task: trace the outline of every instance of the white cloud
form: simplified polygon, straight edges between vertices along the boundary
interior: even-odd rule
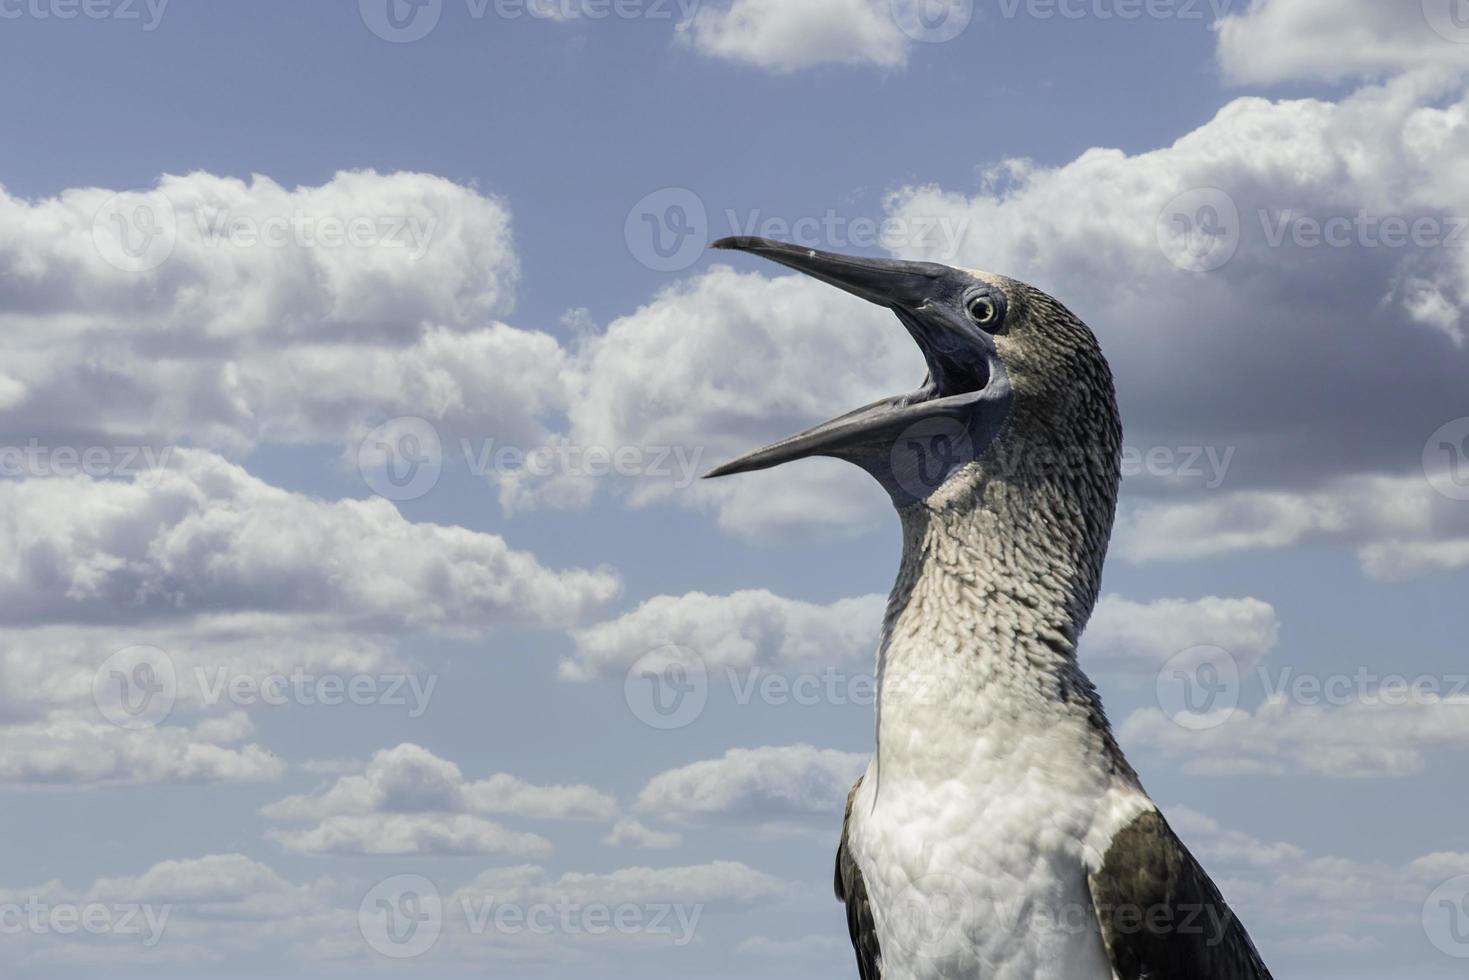
[[[1227,76],[1237,82],[1267,84],[1295,80],[1337,80],[1434,67],[1469,69],[1469,28],[1456,26],[1449,14],[1455,0],[1414,0],[1389,4],[1376,0],[1253,0],[1246,10],[1224,16],[1216,24],[1219,60]]]
[[[683,447],[705,469],[882,396],[914,389],[925,375],[922,357],[891,314],[803,277],[783,276],[771,279],[719,266],[668,289],[632,314],[614,320],[603,334],[587,339],[576,354],[575,392],[570,399],[568,440],[580,446]],[[773,473],[682,486],[672,477],[645,477],[629,487],[628,501],[635,506],[661,501],[716,511],[723,527],[746,536],[772,538],[790,531],[848,533],[868,527],[889,509],[883,492],[849,465],[827,460],[813,460]]]
[[[413,856],[418,855],[497,855],[534,856],[549,853],[552,849],[550,842],[537,834],[513,832],[498,824],[470,814],[400,814],[379,813],[363,816],[331,816],[309,829],[297,830],[272,829],[266,836],[295,853],[325,855]]]
[[[97,480],[81,477],[0,482],[0,546],[12,559],[0,572],[0,605],[12,622],[106,621],[119,622],[202,613],[257,611],[334,617],[338,623],[381,628],[477,629],[494,622],[564,624],[613,597],[619,586],[610,571],[554,573],[493,535],[452,527],[410,523],[386,500],[325,502],[272,487],[205,451],[177,450],[169,466],[147,481]]]
[[[634,818],[623,818],[618,820],[611,832],[601,842],[608,846],[655,850],[670,849],[682,846],[683,836],[675,832],[661,831],[650,828]]]
[[[885,599],[876,595],[845,599],[824,605],[785,598],[761,589],[719,596],[696,593],[654,597],[620,618],[575,631],[575,657],[562,665],[561,676],[577,680],[624,671],[651,650],[671,644],[696,652],[709,667],[753,668],[848,664],[870,661],[875,654]]]
[[[284,772],[284,763],[263,747],[253,744],[233,746],[253,734],[253,727],[242,713],[203,722],[193,730],[170,725],[128,732],[95,717],[90,718],[57,712],[46,721],[0,727],[0,784],[25,784],[55,786],[217,782],[256,782],[277,780]]]
[[[531,866],[486,870],[469,885],[457,891],[455,898],[492,896],[500,903],[524,906],[563,903],[582,905],[662,904],[724,906],[743,905],[785,894],[789,886],[777,879],[738,862],[720,861],[701,865],[666,868],[632,867],[604,874],[568,873],[554,879],[542,868]]]
[[[1363,572],[1378,580],[1398,580],[1469,567],[1469,514],[1460,502],[1439,494],[1421,473],[1400,477],[1356,477],[1337,480],[1311,491],[1240,491],[1181,502],[1150,503],[1124,510],[1118,524],[1116,547],[1119,556],[1134,562],[1194,560],[1218,555],[1257,550],[1276,550],[1315,540],[1356,545]]]
[[[896,24],[889,0],[804,0],[798,4],[783,0],[722,0],[702,3],[682,37],[704,55],[779,73],[825,64],[869,65],[895,69],[906,65],[910,42]]]
[[[820,749],[807,745],[730,750],[722,758],[698,762],[657,775],[643,788],[638,801],[639,810],[665,818],[706,818],[716,816],[756,819],[768,829],[783,821],[815,815],[830,816],[839,813],[852,786],[867,764],[867,755]]]
[[[155,190],[117,197],[109,190],[86,187],[34,202],[0,193],[0,273],[11,286],[0,300],[0,323],[12,345],[0,391],[5,431],[74,445],[77,432],[97,438],[239,449],[261,442],[333,442],[362,432],[368,419],[410,414],[449,419],[519,441],[540,438],[537,414],[558,403],[561,350],[552,338],[491,322],[510,308],[518,272],[505,205],[472,189],[427,174],[343,172],[322,186],[289,190],[260,175],[247,182],[203,173],[164,177]],[[174,243],[154,269],[110,264],[106,256],[120,220],[135,245],[144,241],[141,225],[178,232],[151,240]],[[334,243],[330,228],[361,229],[369,233]],[[240,237],[239,228],[272,238],[273,245]]]
[[[1272,605],[1257,599],[1208,597],[1196,600],[1164,599],[1141,604],[1112,593],[1100,599],[1082,640],[1081,655],[1153,670],[1176,654],[1193,646],[1210,645],[1225,648],[1243,665],[1254,665],[1276,646],[1280,625]]]
[[[1096,329],[1114,369],[1131,446],[1140,451],[1210,447],[1236,451],[1224,479],[1227,490],[1310,486],[1339,476],[1416,469],[1425,440],[1445,421],[1463,414],[1451,395],[1469,363],[1469,348],[1445,330],[1442,316],[1422,323],[1423,290],[1432,291],[1462,318],[1469,289],[1469,250],[1451,245],[1469,215],[1469,181],[1453,163],[1469,146],[1469,100],[1460,88],[1402,77],[1385,86],[1366,88],[1340,101],[1236,99],[1204,125],[1164,148],[1133,155],[1099,147],[1055,168],[1012,159],[995,166],[973,196],[928,187],[907,187],[892,198],[894,214],[909,220],[946,217],[968,229],[952,261],[1016,275],[1059,296]],[[1220,214],[1219,245],[1222,266],[1207,274],[1179,269],[1175,233],[1213,208]],[[1391,221],[1428,223],[1438,231],[1392,246]],[[1310,239],[1308,221],[1336,222],[1335,247]],[[1158,492],[1181,482],[1165,476],[1128,484],[1133,492]],[[1371,378],[1372,411],[1362,411],[1363,379]]]
[[[617,813],[615,799],[589,786],[537,786],[503,773],[478,781],[467,780],[458,766],[419,746],[407,743],[377,753],[360,774],[342,776],[334,783],[311,794],[292,796],[261,808],[262,815],[275,820],[327,820],[410,814],[506,815],[530,819],[594,821],[609,820]],[[464,828],[484,827],[482,823],[464,822]],[[362,825],[354,823],[336,826],[354,828]]]
[[[1469,697],[1368,691],[1344,705],[1292,703],[1287,696],[1271,696],[1254,711],[1236,710],[1214,727],[1199,729],[1179,725],[1157,709],[1139,709],[1118,730],[1122,743],[1179,761],[1186,772],[1204,775],[1238,775],[1311,773],[1345,779],[1404,777],[1424,772],[1430,751],[1469,748]]]
[[[1320,969],[1337,960],[1336,976],[1361,968],[1361,962],[1351,958],[1363,951],[1389,947],[1397,950],[1422,948],[1425,902],[1433,889],[1444,881],[1469,872],[1469,854],[1429,855],[1400,864],[1363,860],[1356,857],[1314,854],[1295,844],[1268,840],[1224,827],[1210,817],[1188,808],[1169,807],[1169,820],[1212,875],[1277,972],[1285,972],[1284,962],[1296,957],[1302,970]],[[1351,942],[1340,942],[1342,936],[1354,937]]]

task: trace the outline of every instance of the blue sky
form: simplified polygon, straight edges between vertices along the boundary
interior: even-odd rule
[[[1302,0],[954,4],[951,40],[914,40],[888,0],[737,0],[602,5],[429,4],[434,28],[410,43],[380,37],[386,3],[98,3],[0,2],[0,81],[17,96],[0,108],[0,435],[5,553],[0,602],[14,628],[0,649],[0,938],[10,976],[227,976],[377,974],[456,976],[851,976],[854,969],[829,881],[842,799],[871,745],[870,661],[898,542],[886,500],[855,471],[816,462],[725,484],[686,479],[736,453],[918,380],[922,362],[881,311],[726,254],[660,265],[647,228],[701,242],[769,221],[816,247],[925,257],[1017,276],[1053,292],[1095,327],[1117,374],[1134,466],[1084,659],[1147,786],[1223,888],[1281,978],[1457,976],[1469,942],[1469,856],[1457,769],[1469,740],[1461,607],[1469,568],[1466,366],[1469,45],[1451,4]],[[649,725],[640,672],[672,645],[708,675],[706,707],[670,731]],[[416,957],[375,931],[371,900],[426,879],[444,900],[444,935]],[[639,927],[595,936],[581,918],[540,934],[464,923],[488,899],[521,911],[566,904],[624,910]],[[364,704],[251,703],[252,684],[295,674],[364,684]],[[142,666],[172,676],[164,715],[138,721],[110,685]],[[1177,718],[1178,679],[1211,662],[1240,676],[1197,714]],[[107,916],[94,936],[17,918],[35,903]],[[546,467],[492,462],[556,447],[627,453],[618,473],[546,451]],[[410,455],[440,474],[409,493],[394,488]],[[126,911],[167,915],[157,936],[118,924]],[[66,450],[108,460],[78,473]],[[1392,674],[1418,686],[1392,698]]]

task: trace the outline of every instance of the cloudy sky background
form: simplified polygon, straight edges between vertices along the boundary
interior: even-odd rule
[[[1198,851],[1282,978],[1458,977],[1469,951],[1469,845],[1461,771],[1469,730],[1463,613],[1469,554],[1469,4],[1419,0],[977,0],[925,22],[889,0],[602,0],[211,4],[0,2],[0,79],[7,87],[0,152],[0,611],[0,948],[6,976],[217,976],[846,977],[854,973],[829,874],[843,797],[871,745],[871,655],[897,546],[887,499],[858,472],[821,461],[707,486],[689,478],[733,454],[919,380],[922,361],[889,317],[824,287],[700,247],[723,234],[762,232],[842,251],[924,257],[1007,273],[1052,291],[1096,328],[1117,374],[1127,424],[1128,476],[1103,599],[1082,649],[1127,750],[1184,838]],[[676,718],[651,710],[643,679],[673,644],[704,670]],[[538,932],[492,914],[566,906],[584,911]],[[598,928],[594,908],[623,913],[628,928]],[[271,675],[312,678],[277,699]]]

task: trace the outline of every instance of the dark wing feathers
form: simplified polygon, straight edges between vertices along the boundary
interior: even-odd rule
[[[1118,980],[1272,980],[1247,933],[1226,904],[1210,879],[1157,810],[1142,815],[1113,839],[1100,870],[1088,879],[1103,936]]]
[[[845,904],[849,932],[855,952],[861,980],[881,980],[881,958],[874,919],[861,873],[848,848],[848,830],[854,798],[861,783],[860,778],[848,796],[841,838],[836,858],[835,877],[835,890],[837,898]]]

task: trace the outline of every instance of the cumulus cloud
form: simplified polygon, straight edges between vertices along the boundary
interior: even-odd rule
[[[1207,597],[1199,600],[1165,599],[1143,603],[1110,593],[1099,600],[1082,642],[1081,656],[1153,670],[1181,651],[1204,644],[1226,648],[1242,665],[1254,665],[1273,649],[1278,639],[1279,623],[1272,605],[1257,599]]]
[[[486,870],[456,894],[456,898],[492,896],[499,902],[523,906],[563,903],[582,905],[662,904],[719,906],[744,905],[786,893],[789,885],[739,862],[719,861],[701,865],[664,868],[632,867],[603,874],[569,873],[553,879],[542,867],[526,866]]]
[[[265,807],[261,813],[274,819],[316,819],[337,815],[358,815],[381,812],[465,811],[486,814],[504,814],[539,819],[582,820],[610,819],[616,810],[614,799],[588,786],[537,786],[502,773],[479,781],[467,781],[459,767],[419,746],[407,743],[377,753],[362,773],[343,777],[326,789],[309,795],[291,797]]]
[[[884,395],[912,390],[924,377],[923,359],[891,314],[801,276],[767,277],[720,266],[669,288],[641,308],[610,323],[602,334],[586,339],[577,352],[567,438],[581,446],[676,446],[698,455],[704,469]],[[792,528],[844,534],[871,524],[888,506],[881,490],[846,464],[823,460],[803,462],[780,472],[683,486],[675,479],[653,475],[629,486],[627,499],[634,507],[662,500],[715,511],[723,527],[751,536],[772,537]]]
[[[1347,779],[1404,777],[1424,772],[1431,751],[1469,747],[1469,696],[1439,691],[1398,691],[1386,688],[1364,692],[1343,704],[1293,702],[1289,695],[1271,695],[1258,709],[1221,713],[1212,727],[1181,726],[1157,709],[1140,709],[1128,718],[1119,731],[1122,743],[1178,761],[1186,772],[1204,775],[1274,775],[1309,773]]]
[[[1425,2],[1383,3],[1378,0],[1252,0],[1247,9],[1221,17],[1216,23],[1219,61],[1227,76],[1235,82],[1266,84],[1297,80],[1338,80],[1435,67],[1469,70],[1469,29],[1455,22],[1451,15],[1453,0],[1429,0]]]
[[[841,810],[850,789],[867,764],[867,755],[818,749],[806,744],[752,749],[732,749],[721,758],[698,762],[659,774],[649,781],[638,797],[639,810],[666,818],[694,819],[720,817],[754,821],[763,829],[773,829],[786,822],[815,815],[829,816]]]
[[[683,844],[683,836],[675,832],[656,830],[633,818],[623,818],[618,820],[613,829],[602,841],[606,845],[610,846],[652,850],[677,848]]]
[[[498,824],[470,814],[374,814],[363,816],[333,816],[308,829],[298,830],[273,829],[267,835],[289,851],[303,854],[388,856],[497,854],[531,856],[549,853],[553,847],[547,839],[534,833],[513,832]]]
[[[890,69],[905,66],[911,42],[895,21],[890,0],[808,0],[800,4],[782,0],[723,0],[702,4],[680,37],[703,55],[780,73],[826,64],[867,65]]]
[[[53,786],[272,781],[283,775],[285,763],[257,744],[237,745],[253,734],[253,726],[243,713],[203,722],[192,729],[176,726],[162,726],[127,732],[101,719],[58,712],[46,721],[0,727],[0,784],[23,784]]]
[[[575,656],[561,665],[562,676],[573,680],[622,672],[652,650],[671,644],[696,652],[708,666],[739,668],[808,666],[857,663],[873,658],[886,599],[875,595],[839,600],[826,606],[782,597],[763,590],[750,590],[719,597],[700,593],[654,597],[622,617],[575,631]]]
[[[1422,943],[1427,901],[1437,885],[1469,872],[1469,854],[1429,854],[1400,863],[1363,860],[1353,856],[1314,853],[1294,843],[1269,840],[1221,825],[1211,817],[1185,807],[1171,807],[1168,812],[1170,823],[1207,867],[1235,911],[1241,916],[1277,972],[1293,957],[1308,971],[1336,961],[1338,976],[1362,968],[1360,954],[1384,948],[1395,950],[1395,969],[1401,969],[1401,949],[1425,949],[1425,966],[1436,967],[1435,952]]]
[[[1179,502],[1147,503],[1122,511],[1115,545],[1120,556],[1134,562],[1191,560],[1246,551],[1276,550],[1314,541],[1337,542],[1356,547],[1362,570],[1378,580],[1399,580],[1469,567],[1469,515],[1461,502],[1443,494],[1422,473],[1400,477],[1370,476],[1343,478],[1307,491],[1241,491]]]
[[[1469,277],[1469,249],[1452,245],[1455,235],[1469,245],[1469,183],[1452,163],[1469,145],[1468,101],[1462,89],[1401,77],[1386,85],[1363,89],[1341,101],[1239,99],[1171,146],[1137,155],[1097,148],[1054,168],[1011,159],[995,167],[978,193],[968,195],[931,187],[909,187],[892,198],[897,216],[945,215],[968,220],[956,259],[968,265],[1014,274],[1058,295],[1096,328],[1116,373],[1130,445],[1140,450],[1206,447],[1236,450],[1222,485],[1229,490],[1308,486],[1340,475],[1417,470],[1425,440],[1447,420],[1463,414],[1452,393],[1464,375],[1469,349],[1458,334]],[[1129,489],[1154,493],[1203,482],[1162,472],[1161,479],[1132,481]],[[1425,291],[1443,300],[1453,317],[1423,320]],[[1176,235],[1219,213],[1218,237]],[[1224,264],[1205,273],[1181,267],[1200,256]],[[1335,221],[1331,245],[1309,229]],[[1401,240],[1386,229],[1428,222]],[[1361,393],[1370,377],[1373,410],[1362,411]]]
[[[78,621],[128,622],[193,613],[262,612],[325,615],[364,627],[466,629],[501,621],[564,624],[616,594],[617,581],[609,571],[550,572],[528,554],[512,550],[498,536],[452,527],[409,523],[385,499],[327,502],[274,488],[208,452],[178,450],[167,467],[145,482],[73,477],[0,482],[0,542],[11,559],[0,575],[0,606],[12,622],[33,624]]]
[[[324,185],[290,190],[260,175],[245,181],[203,173],[164,177],[154,189],[127,193],[85,187],[33,202],[0,193],[0,273],[9,285],[0,303],[0,324],[13,344],[0,383],[0,430],[42,440],[129,439],[155,445],[180,442],[235,450],[264,442],[331,442],[350,436],[372,417],[421,414],[486,426],[503,438],[531,439],[541,430],[533,417],[561,392],[555,381],[560,351],[552,338],[495,324],[493,317],[510,311],[518,270],[507,209],[498,199],[424,173],[343,172]]]

